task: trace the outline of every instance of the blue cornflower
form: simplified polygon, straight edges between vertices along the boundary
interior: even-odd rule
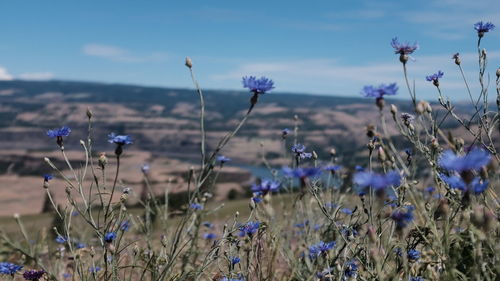
[[[241,259],[238,257],[234,257],[230,256],[229,258],[231,262],[231,266],[232,264],[233,266],[239,263],[240,263]]]
[[[131,222],[128,220],[126,220],[122,222],[120,226],[120,229],[125,232],[129,230],[131,226]]]
[[[484,35],[484,33],[488,32],[494,29],[495,27],[496,26],[492,23],[490,22],[486,22],[480,21],[474,24],[474,28],[477,32],[479,37],[483,37]]]
[[[108,142],[110,143],[114,143],[121,146],[131,144],[133,143],[132,138],[128,135],[117,135],[114,133],[110,133],[108,136]]]
[[[355,174],[353,180],[355,184],[362,188],[361,192],[365,192],[366,188],[371,187],[375,189],[375,191],[379,192],[390,186],[399,186],[401,181],[401,177],[398,171],[392,170],[384,174],[380,174],[372,172],[359,172]]]
[[[150,165],[146,163],[142,165],[141,168],[142,173],[147,174],[150,170]]]
[[[17,272],[23,268],[23,266],[22,266],[7,262],[0,262],[0,274],[10,275],[14,275]]]
[[[260,184],[253,184],[251,188],[252,192],[256,193],[259,195],[265,195],[270,192],[275,192],[279,191],[280,187],[280,182],[274,181],[269,179],[265,179],[260,182]]]
[[[400,210],[396,210],[391,214],[391,218],[396,224],[396,229],[401,230],[407,226],[407,225],[413,221],[414,217],[413,213],[414,209],[414,207],[410,205],[404,207],[404,208]]]
[[[215,226],[211,223],[206,221],[207,222],[203,222],[202,225],[208,228],[212,228]]]
[[[313,167],[305,168],[300,168],[292,169],[288,167],[283,167],[282,170],[286,177],[295,177],[301,179],[318,176],[320,173],[321,175],[321,170],[322,169]]]
[[[364,86],[361,93],[364,97],[373,97],[378,99],[382,98],[386,95],[396,95],[398,90],[397,84],[395,83],[388,84],[390,85],[381,84],[377,87],[373,86]]]
[[[359,165],[356,165],[354,169],[356,172],[362,172],[366,169],[365,168]]]
[[[246,76],[242,78],[243,87],[248,89],[255,94],[264,94],[269,91],[273,89],[274,89],[274,83],[272,80],[265,77],[262,77],[258,79],[254,76]]]
[[[68,241],[67,237],[63,237],[62,235],[58,235],[55,240],[57,243],[62,244],[66,243]]]
[[[489,163],[491,159],[491,154],[483,149],[478,148],[474,148],[469,152],[465,156],[457,155],[450,150],[443,152],[438,162],[440,167],[449,171],[463,172],[470,170],[478,170]]]
[[[478,177],[474,177],[468,185],[463,178],[455,174],[448,176],[444,174],[440,174],[440,178],[451,188],[460,190],[464,192],[470,191],[477,195],[482,193],[488,188],[489,182],[488,180],[482,180]]]
[[[436,191],[435,187],[431,186],[430,186],[426,188],[425,187],[425,192],[429,193],[430,194],[434,193],[435,189]]]
[[[293,145],[291,149],[294,154],[295,152],[296,157],[301,159],[310,158],[312,157],[312,154],[307,152],[305,152],[306,147],[302,144],[298,143],[298,144]]]
[[[109,232],[105,234],[104,239],[105,242],[109,243],[113,242],[116,238],[117,236],[116,232]]]
[[[325,207],[331,209],[336,208],[337,206],[337,204],[331,202],[327,202],[326,204],[325,202]]]
[[[81,242],[77,242],[76,244],[75,242],[75,248],[77,249],[81,249],[86,247],[86,244]]]
[[[242,278],[234,278],[223,277],[223,278],[219,280],[221,281],[246,281]]]
[[[71,131],[70,127],[64,126],[62,128],[49,130],[45,133],[51,138],[60,138],[65,137],[70,135]]]
[[[439,79],[443,77],[444,75],[444,71],[443,73],[440,69],[438,72],[428,76],[426,76],[426,80],[434,83],[434,85],[438,86],[439,84]]]
[[[219,163],[223,164],[227,162],[231,161],[231,158],[225,157],[227,156],[219,155],[221,156],[217,156],[217,158],[216,158],[218,162],[221,162]]]
[[[203,238],[208,240],[212,240],[218,237],[217,236],[217,235],[213,233],[205,233],[203,236]]]
[[[23,273],[24,280],[32,280],[37,281],[42,278],[42,277],[45,273],[45,271],[43,270],[28,270]]]
[[[333,175],[336,172],[341,170],[342,168],[342,166],[338,165],[330,165],[323,167],[323,170],[328,171],[330,171]]]
[[[408,249],[407,256],[410,261],[417,261],[421,256],[421,252],[417,250],[413,249],[410,249],[409,251]]]
[[[243,236],[242,237],[246,235],[251,236],[257,232],[260,226],[260,222],[256,221],[251,221],[239,227],[240,232],[239,235],[239,236]]]
[[[415,276],[417,277],[410,277],[409,281],[425,281],[425,279],[419,276]]]
[[[190,209],[191,208],[195,210],[203,210],[203,206],[201,204],[195,203],[191,203],[190,205]]]
[[[97,266],[98,267],[91,267],[89,268],[89,272],[94,273],[96,273],[101,270],[101,268]]]
[[[328,251],[332,249],[336,246],[336,242],[334,241],[330,242],[326,242],[320,241],[319,243],[312,245],[309,248],[309,257],[312,259],[314,259],[319,256],[323,254],[323,255],[327,253]]]
[[[262,197],[258,196],[254,196],[253,198],[252,196],[252,201],[256,203],[257,204],[261,202],[262,202],[263,198],[262,200]]]
[[[285,139],[288,134],[289,136],[290,130],[287,128],[286,128],[282,130],[282,138]]]
[[[353,211],[351,209],[347,208],[343,208],[339,211],[341,212],[348,215],[352,215],[353,213]]]
[[[51,174],[44,174],[43,177],[44,177],[44,181],[47,182],[48,182],[48,181],[53,179],[53,175]]]
[[[394,49],[396,54],[404,55],[408,55],[413,53],[413,52],[419,48],[418,44],[415,42],[413,45],[407,42],[403,43],[401,43],[399,42],[397,37],[396,37],[391,40],[391,45]]]
[[[355,260],[350,260],[345,263],[344,272],[344,277],[351,278],[355,278],[357,274],[358,268],[358,266]]]
[[[67,279],[71,277],[72,275],[69,273],[64,273],[63,276],[63,278]]]

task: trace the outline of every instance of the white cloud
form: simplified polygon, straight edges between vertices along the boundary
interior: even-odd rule
[[[329,59],[313,59],[282,61],[268,61],[245,63],[228,72],[217,74],[210,77],[215,84],[222,82],[238,81],[244,75],[264,75],[273,79],[276,83],[277,89],[281,91],[343,95],[356,95],[364,85],[397,82],[404,96],[406,87],[402,72],[402,66],[395,55],[393,61],[386,63],[372,63],[361,65],[342,65],[337,60]],[[464,84],[457,67],[451,58],[451,54],[428,56],[417,56],[416,61],[408,63],[409,78],[412,84],[414,78],[417,91],[417,95],[422,98],[431,99],[437,99],[436,91],[430,82],[425,81],[425,76],[441,70],[445,72],[445,77],[440,81],[444,93],[462,99],[466,98]],[[473,72],[477,69],[477,53],[462,54],[462,64],[465,70],[468,81],[473,91],[477,89],[477,72]],[[500,52],[488,52],[489,59],[500,59]],[[492,67],[489,73],[496,71]]]
[[[8,73],[7,69],[3,67],[0,67],[0,80],[13,80],[13,76],[12,75]]]
[[[18,76],[19,79],[28,80],[49,80],[53,78],[54,78],[54,74],[50,72],[35,72],[31,73],[23,73]]]
[[[159,62],[167,60],[167,54],[160,52],[155,52],[145,55],[137,55],[133,54],[129,51],[120,47],[108,45],[90,43],[83,46],[82,50],[85,55],[98,57],[118,62],[136,63],[153,62]]]

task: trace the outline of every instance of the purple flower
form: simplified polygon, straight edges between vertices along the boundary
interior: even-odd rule
[[[71,132],[71,130],[69,127],[65,126],[62,127],[58,129],[48,130],[46,134],[51,138],[58,138],[69,136]]]
[[[410,205],[406,206],[399,210],[395,210],[391,215],[391,219],[396,223],[396,228],[400,230],[404,228],[410,223],[413,221],[414,217],[413,213],[414,207]]]
[[[298,228],[304,228],[309,225],[309,220],[305,220],[305,221],[300,223],[296,223],[294,226]]]
[[[43,177],[44,177],[44,181],[47,182],[48,182],[48,181],[53,179],[53,175],[51,174],[44,174]]]
[[[408,281],[425,281],[425,279],[419,276],[415,276],[417,277],[410,277],[410,280]]]
[[[217,158],[216,158],[218,162],[221,162],[219,163],[223,164],[227,162],[231,161],[231,158],[225,157],[227,156],[219,155],[221,156],[217,156]]]
[[[203,206],[201,204],[195,203],[191,203],[190,205],[190,209],[191,208],[195,210],[203,210]]]
[[[120,229],[125,232],[129,230],[131,226],[131,222],[128,220],[126,220],[122,222],[120,226]]]
[[[416,260],[420,259],[421,255],[420,251],[414,249],[410,249],[409,251],[408,249],[407,256],[410,261],[418,261]]]
[[[392,39],[391,44],[391,45],[394,49],[396,54],[404,55],[408,55],[413,53],[413,52],[419,48],[418,44],[415,42],[413,45],[407,42],[403,43],[401,43],[399,42],[397,37],[396,37]]]
[[[212,223],[208,222],[203,222],[202,225],[208,228],[213,228],[214,226]]]
[[[290,131],[288,128],[286,128],[282,130],[282,138],[286,138],[287,135],[289,135]]]
[[[326,242],[320,241],[319,243],[312,245],[309,248],[309,257],[312,259],[314,259],[319,256],[323,254],[324,255],[330,250],[334,248],[336,246],[336,242],[334,241],[330,242]]]
[[[426,76],[426,80],[433,83],[435,86],[439,86],[439,79],[443,77],[444,75],[444,71],[443,73],[440,69],[438,72],[428,76]]]
[[[258,79],[254,76],[246,76],[242,78],[243,87],[248,89],[255,94],[264,94],[269,91],[273,89],[274,89],[274,83],[272,80],[265,77],[262,77]]]
[[[146,163],[142,165],[141,168],[142,173],[147,174],[150,170],[150,165]]]
[[[108,135],[108,142],[110,143],[114,143],[121,146],[134,143],[133,142],[132,139],[129,135],[117,135],[114,133],[112,133]]]
[[[23,268],[23,266],[22,266],[7,262],[0,262],[0,274],[10,275],[14,275],[17,272]]]
[[[252,192],[256,193],[259,195],[264,195],[270,192],[275,192],[279,191],[280,186],[280,182],[275,181],[267,179],[263,179],[260,184],[253,184],[251,188]]]
[[[105,242],[109,243],[113,242],[116,238],[117,236],[116,232],[109,232],[105,234],[104,239]]]
[[[397,84],[395,83],[388,84],[390,85],[381,84],[377,87],[373,86],[364,86],[362,90],[361,94],[365,97],[383,98],[384,95],[396,95],[398,90]]]
[[[218,237],[217,236],[217,235],[213,233],[205,233],[203,236],[204,239],[208,240],[212,240]]]
[[[347,208],[342,208],[340,211],[345,214],[350,215],[354,214],[353,213],[353,211],[351,209]]]
[[[67,238],[62,236],[63,235],[58,235],[55,240],[57,243],[62,244],[66,243],[68,240]]]
[[[377,191],[382,190],[390,186],[400,186],[401,177],[398,171],[392,170],[384,174],[380,174],[372,172],[359,172],[354,175],[354,183],[360,187],[364,189],[371,186],[373,188]]]
[[[494,29],[495,27],[496,26],[492,23],[490,22],[486,22],[480,21],[474,24],[474,28],[477,32],[479,37],[483,37],[484,35],[484,33],[488,32]]]
[[[355,260],[350,260],[345,263],[344,274],[344,276],[348,278],[352,278],[356,277],[358,269],[358,266]]]
[[[89,270],[89,272],[94,273],[96,273],[102,269],[99,267],[90,267]]]
[[[240,263],[241,259],[238,257],[231,257],[233,256],[229,257],[230,261],[231,261],[231,265],[233,265],[233,266],[239,263]]]
[[[331,165],[323,167],[323,170],[327,171],[331,171],[329,172],[334,173],[341,170],[342,168],[342,166],[338,165]]]
[[[256,221],[251,221],[244,224],[239,227],[240,232],[239,235],[243,237],[244,236],[246,235],[251,236],[257,232],[260,226],[260,222]]]
[[[491,154],[483,149],[477,148],[473,148],[470,152],[463,156],[457,155],[450,150],[443,152],[438,162],[440,167],[449,171],[453,171],[462,172],[472,170],[478,170],[489,163],[491,159]]]
[[[312,154],[310,153],[305,152],[306,147],[302,144],[296,144],[292,146],[292,152],[295,153],[296,157],[301,159],[310,158],[312,157]]]
[[[28,270],[23,273],[23,276],[25,280],[32,280],[36,281],[40,279],[45,273],[45,271],[43,270]]]
[[[301,179],[318,176],[320,173],[321,175],[321,170],[322,169],[313,167],[305,168],[300,168],[292,169],[288,167],[283,167],[282,170],[286,177],[295,177]]]
[[[402,113],[400,117],[403,121],[405,124],[409,124],[410,123],[414,120],[414,116],[408,113]]]

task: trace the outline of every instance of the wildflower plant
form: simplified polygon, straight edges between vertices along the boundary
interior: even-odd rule
[[[270,176],[255,181],[248,189],[249,198],[241,199],[245,204],[227,218],[215,216],[227,207],[213,200],[218,175],[231,159],[221,154],[228,144],[250,118],[253,109],[275,86],[271,78],[248,76],[242,78],[243,88],[251,93],[250,104],[235,127],[210,148],[206,142],[204,94],[194,75],[195,64],[187,57],[185,64],[189,71],[199,99],[200,161],[186,172],[186,199],[175,212],[169,205],[171,194],[167,186],[160,196],[151,186],[153,170],[149,165],[137,166],[146,193],[137,198],[139,209],[129,210],[128,199],[137,196],[131,187],[122,186],[120,179],[120,162],[134,142],[128,134],[114,134],[96,139],[92,138],[93,113],[87,111],[88,130],[86,140],[80,141],[85,158],[80,166],[74,168],[65,153],[63,141],[72,131],[67,127],[51,130],[46,135],[55,139],[67,167],[62,168],[45,158],[54,173],[43,175],[43,186],[53,210],[55,221],[51,236],[28,233],[20,216],[14,217],[22,235],[19,241],[2,232],[1,238],[12,259],[0,262],[0,277],[30,280],[145,280],[149,281],[176,280],[323,280],[497,280],[500,275],[498,267],[499,228],[498,224],[499,202],[495,187],[499,184],[498,124],[500,107],[496,111],[491,109],[485,80],[486,52],[480,48],[481,39],[495,28],[493,24],[480,22],[473,26],[478,34],[479,78],[480,92],[474,95],[470,89],[458,53],[452,57],[470,97],[471,116],[459,116],[450,100],[445,98],[439,80],[455,74],[438,72],[427,77],[437,91],[439,105],[417,100],[416,88],[409,85],[407,61],[419,46],[393,39],[391,45],[403,65],[403,73],[411,100],[407,112],[399,113],[396,105],[391,105],[392,124],[399,136],[390,135],[386,118],[385,98],[399,93],[396,83],[362,87],[362,96],[375,99],[378,121],[367,129],[366,158],[356,160],[356,166],[341,165],[338,152],[333,148],[327,157],[298,141],[308,138],[301,136],[298,116],[294,116],[289,129],[275,131],[287,161],[284,167],[271,165],[263,154],[261,163],[270,169]],[[65,182],[67,204],[61,207],[54,202],[50,194],[53,181]],[[444,131],[441,124],[448,119],[453,120],[471,136],[455,136]],[[93,145],[95,141],[109,142],[108,149],[114,149],[114,158],[95,153]],[[497,100],[500,100],[500,70],[496,78]],[[114,173],[113,179],[106,180],[106,172]]]

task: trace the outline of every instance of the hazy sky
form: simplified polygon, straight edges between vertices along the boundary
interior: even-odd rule
[[[358,95],[363,85],[396,82],[400,85],[400,97],[407,97],[402,78],[402,67],[389,44],[392,37],[398,36],[403,41],[418,41],[420,48],[414,55],[415,60],[409,63],[410,78],[415,79],[418,96],[428,99],[436,98],[434,86],[424,80],[426,75],[443,69],[445,75],[441,82],[445,94],[452,97],[466,98],[463,84],[450,56],[457,51],[463,54],[463,64],[471,84],[477,84],[477,35],[472,26],[478,20],[491,21],[498,27],[483,38],[483,47],[487,49],[492,81],[495,77],[494,70],[500,66],[500,0],[384,1],[380,0],[352,1],[270,1],[206,1],[128,1],[124,0],[74,1],[34,1],[0,1],[0,79],[64,79],[127,83],[156,86],[191,87],[187,69],[183,66],[185,55],[193,58],[197,75],[204,88],[241,89],[241,75],[265,75],[275,80],[277,91],[339,95]],[[491,82],[491,95],[494,89]]]

